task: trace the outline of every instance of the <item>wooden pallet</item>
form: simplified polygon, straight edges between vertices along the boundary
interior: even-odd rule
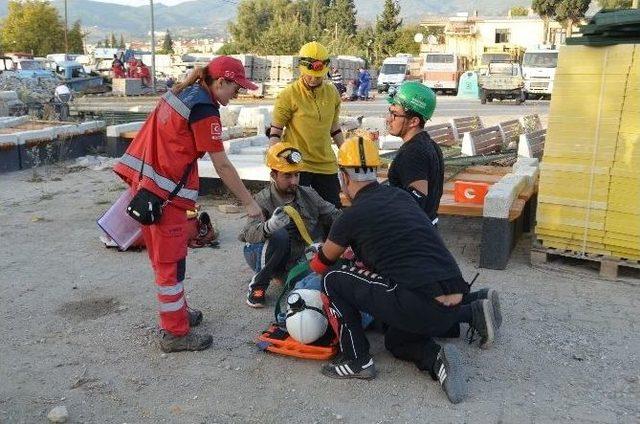
[[[561,257],[577,259],[587,262],[596,262],[600,264],[599,274],[601,278],[609,280],[617,280],[620,267],[637,269],[640,270],[640,261],[614,257],[598,254],[585,253],[548,247],[542,245],[539,241],[535,241],[532,246],[531,253],[531,265],[541,265],[547,263],[554,258]]]

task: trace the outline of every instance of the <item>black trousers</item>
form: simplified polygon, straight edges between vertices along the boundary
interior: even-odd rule
[[[340,347],[347,359],[359,361],[369,361],[369,343],[362,328],[359,310],[373,315],[376,320],[385,323],[388,327],[385,334],[385,347],[397,358],[413,362],[419,369],[431,371],[440,346],[431,338],[442,335],[454,326],[462,322],[471,322],[471,305],[444,306],[434,299],[432,291],[411,290],[400,287],[384,277],[359,268],[343,266],[339,269],[328,271],[323,280],[323,289],[330,299],[332,312],[336,315],[340,324]]]
[[[325,200],[333,204],[338,208],[342,207],[339,196],[340,190],[340,185],[337,174],[323,174],[307,172],[301,172],[299,184],[302,186],[310,186]]]
[[[247,262],[256,273],[250,283],[250,289],[267,289],[272,278],[281,276],[286,273],[286,266],[290,257],[290,239],[288,231],[283,228],[273,233],[265,242],[263,246],[255,245],[251,245],[245,248],[245,258]]]

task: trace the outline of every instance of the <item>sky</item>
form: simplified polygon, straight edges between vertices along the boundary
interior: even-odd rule
[[[135,6],[148,5],[150,0],[96,0],[98,1],[128,5]],[[166,5],[173,5],[181,3],[189,0],[154,0],[154,3],[162,3]]]

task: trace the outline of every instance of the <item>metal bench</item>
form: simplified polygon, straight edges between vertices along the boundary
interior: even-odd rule
[[[493,126],[467,132],[463,135],[461,154],[464,156],[472,156],[493,154],[501,151],[504,144],[503,135],[501,129],[497,126]]]
[[[470,117],[452,118],[451,122],[456,140],[460,141],[464,133],[466,133],[475,130],[481,129],[484,127],[482,122],[479,116],[475,115]]]

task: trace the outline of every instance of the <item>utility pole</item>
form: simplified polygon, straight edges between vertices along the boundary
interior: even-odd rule
[[[65,25],[64,35],[65,45],[65,61],[67,60],[68,48],[68,15],[67,0],[64,0],[64,5]]]
[[[154,15],[154,11],[153,0],[150,0],[151,18],[151,44],[152,64],[151,62],[152,70],[151,74],[152,82],[152,90],[153,94],[156,94],[155,68],[155,32]]]

